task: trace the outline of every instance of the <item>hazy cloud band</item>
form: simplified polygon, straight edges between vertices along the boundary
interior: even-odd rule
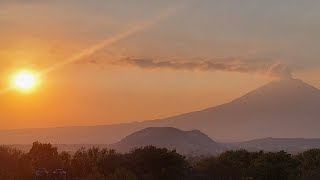
[[[124,64],[134,66],[145,69],[169,69],[174,70],[197,71],[209,72],[218,71],[234,72],[247,73],[263,73],[267,75],[282,77],[291,77],[291,70],[287,64],[283,64],[278,62],[270,63],[266,63],[262,64],[254,61],[249,62],[241,61],[235,58],[226,59],[222,61],[207,60],[187,61],[173,61],[169,60],[163,61],[158,61],[150,59],[134,58],[127,58],[115,63],[118,64]]]

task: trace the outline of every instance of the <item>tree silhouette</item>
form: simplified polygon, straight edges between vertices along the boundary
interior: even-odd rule
[[[306,151],[298,155],[298,159],[300,160],[301,164],[301,179],[306,180],[316,180],[320,179],[320,149],[312,149],[307,151]]]
[[[34,142],[32,146],[32,147],[27,155],[30,159],[34,170],[38,169],[39,168],[45,168],[50,171],[54,171],[55,169],[59,168],[59,154],[57,148],[52,146],[50,143],[46,143]]]
[[[110,149],[89,148],[91,149],[81,148],[72,155],[66,152],[59,153],[51,144],[35,142],[28,153],[24,153],[16,149],[4,146],[0,146],[0,180],[29,180],[34,179],[35,171],[39,168],[46,168],[50,175],[56,168],[62,168],[68,173],[68,180],[175,180],[207,180],[211,179],[226,180],[248,180],[252,179],[259,180],[316,180],[320,179],[320,149],[314,149],[306,151],[297,155],[291,155],[283,151],[277,152],[249,152],[245,150],[232,151],[228,151],[219,155],[206,158],[192,158],[192,167],[187,161],[185,157],[172,150],[150,146],[135,149],[128,153],[122,154]]]
[[[148,147],[139,148],[134,150],[130,152],[127,156],[131,165],[130,169],[133,169],[136,174],[137,174],[139,179],[157,180],[164,179],[170,180],[170,179],[174,180],[181,179],[185,177],[189,169],[188,168],[189,166],[184,156],[182,156],[175,151],[171,151],[167,149],[163,148],[157,148],[153,146],[146,146]]]

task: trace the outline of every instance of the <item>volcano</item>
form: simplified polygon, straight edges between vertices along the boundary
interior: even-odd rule
[[[199,130],[217,141],[241,141],[268,137],[295,138],[320,138],[320,133],[319,129],[320,125],[320,90],[300,80],[291,78],[284,78],[279,80],[273,81],[264,86],[253,91],[231,102],[218,106],[199,111],[192,112],[163,119],[122,124],[85,127],[68,127],[37,129],[27,129],[4,131],[0,131],[0,143],[5,144],[13,144],[30,143],[36,140],[55,143],[76,144],[108,144],[117,142],[131,133],[150,127],[172,127],[187,131],[194,130]]]
[[[292,138],[296,137],[311,138],[320,137],[320,131],[317,130],[320,124],[320,90],[300,80],[291,78],[286,78],[270,82],[266,85],[243,96],[231,102],[215,107],[196,112],[193,112],[165,119],[169,125],[185,129],[189,129],[196,128],[216,139],[225,140],[242,140],[267,137],[288,137]]]

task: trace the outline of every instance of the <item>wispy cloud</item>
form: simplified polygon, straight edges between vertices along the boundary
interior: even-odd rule
[[[130,65],[137,66],[141,68],[150,69],[170,69],[177,70],[198,71],[228,71],[243,72],[247,72],[251,71],[249,66],[244,64],[236,63],[236,59],[230,58],[231,59],[226,59],[227,62],[217,62],[213,60],[183,61],[171,61],[173,60],[160,61],[149,59],[130,58],[127,58],[118,62]]]
[[[292,77],[292,70],[287,63],[280,62],[276,60],[266,59],[249,59],[232,57],[228,58],[213,58],[209,59],[199,58],[187,60],[161,60],[149,58],[141,58],[127,57],[119,59],[117,58],[112,58],[117,60],[110,61],[106,61],[100,57],[97,59],[93,58],[86,59],[77,63],[84,64],[95,64],[102,65],[100,64],[109,65],[131,66],[138,67],[144,69],[163,69],[181,71],[189,71],[212,72],[221,71],[228,72],[251,73],[257,73],[269,76],[280,77]]]
[[[151,59],[135,58],[126,58],[115,63],[116,64],[122,64],[134,66],[145,69],[169,69],[173,70],[196,71],[210,72],[219,71],[233,72],[248,73],[260,73],[265,74],[270,76],[285,77],[291,77],[291,70],[288,65],[283,63],[277,62],[269,62],[271,61],[266,62],[259,60],[244,60],[237,58],[227,58],[211,60],[200,60],[184,61],[178,60],[180,61],[170,60],[160,61]]]

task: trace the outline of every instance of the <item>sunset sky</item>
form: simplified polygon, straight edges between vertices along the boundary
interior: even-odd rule
[[[155,119],[215,106],[232,100],[274,79],[292,74],[295,78],[299,78],[320,89],[320,35],[320,1],[312,0],[201,0],[70,0],[0,0],[0,129],[111,124]],[[13,90],[3,91],[9,87],[11,75],[20,70],[28,70],[41,74],[39,85],[31,93],[23,93]]]

